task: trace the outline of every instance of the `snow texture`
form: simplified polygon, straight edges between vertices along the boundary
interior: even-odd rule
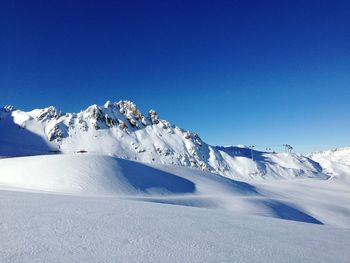
[[[350,202],[349,183],[341,180],[316,180],[312,178],[293,180],[237,181],[195,168],[155,164],[151,165],[107,156],[87,154],[69,154],[10,158],[0,160],[0,233],[1,237],[0,262],[192,262],[348,262],[350,254],[348,248],[350,237]]]

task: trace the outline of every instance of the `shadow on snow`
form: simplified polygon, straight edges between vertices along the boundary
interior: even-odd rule
[[[120,167],[127,181],[136,189],[142,192],[148,193],[157,192],[161,191],[165,193],[178,194],[194,193],[196,189],[194,183],[186,179],[171,173],[165,172],[151,167],[141,163],[125,160],[119,159]]]

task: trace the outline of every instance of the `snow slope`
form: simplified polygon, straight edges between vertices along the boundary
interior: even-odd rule
[[[0,249],[0,261],[4,263],[25,262],[340,262],[347,262],[350,256],[348,246],[350,239],[350,229],[254,216],[236,215],[223,210],[213,212],[211,209],[170,205],[119,199],[115,197],[83,197],[0,191],[1,222],[0,227],[1,244]]]
[[[348,219],[350,212],[350,203],[348,185],[338,184],[332,181],[310,179],[282,181],[257,181],[256,183],[233,180],[211,173],[192,168],[179,167],[163,165],[152,165],[100,155],[69,154],[10,158],[0,160],[0,187],[7,189],[36,191],[93,196],[116,196],[152,202],[165,203],[201,207],[208,207],[227,210],[237,213],[255,214],[318,224],[330,224],[342,226],[350,226]],[[346,201],[339,210],[333,209]],[[331,216],[327,213],[333,208]]]
[[[123,101],[118,103],[107,102],[103,107],[94,105],[79,113],[65,114],[52,107],[25,112],[8,107],[0,109],[0,156],[13,158],[0,158],[0,262],[211,262],[348,262],[350,255],[348,247],[350,240],[350,149],[346,148],[312,154],[307,157],[292,153],[274,153],[254,151],[242,146],[221,147],[208,145],[196,134],[185,131],[159,118],[154,110],[145,117],[132,102]],[[271,178],[288,180],[262,180]]]
[[[186,131],[160,118],[154,110],[150,110],[147,115],[142,114],[135,104],[129,101],[121,101],[114,103],[108,101],[102,106],[93,105],[78,113],[64,113],[52,107],[25,112],[8,107],[0,109],[0,156],[20,156],[38,154],[45,154],[58,151],[62,153],[69,154],[79,151],[86,151],[90,153],[110,155],[125,159],[140,161],[146,163],[179,165],[181,166],[198,168],[232,178],[258,179],[263,178],[284,178],[307,177],[327,179],[320,166],[306,157],[295,154],[282,154],[254,151],[251,159],[251,149],[236,147],[214,147],[204,142],[197,134]]]
[[[320,165],[316,162],[300,154],[292,153],[273,153],[257,151],[252,151],[251,149],[232,146],[227,147],[215,147],[220,151],[225,164],[224,175],[233,175],[234,178],[249,179],[260,179],[273,178],[277,179],[282,178],[295,178],[300,177],[304,178],[309,177],[309,178],[328,179],[328,176],[324,174]]]
[[[315,152],[308,155],[309,158],[312,159],[320,164],[325,172],[326,173],[331,176],[335,179],[345,180],[350,182],[350,147],[346,147],[342,148],[337,148],[337,149],[318,152]]]
[[[0,262],[196,262],[347,262],[350,256],[348,245],[350,241],[350,197],[349,184],[335,180],[317,180],[309,178],[297,180],[279,180],[237,181],[198,169],[167,165],[141,163],[103,155],[81,154],[53,155],[9,158],[0,160]]]

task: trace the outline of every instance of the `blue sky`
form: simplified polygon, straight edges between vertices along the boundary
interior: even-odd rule
[[[154,107],[163,118],[186,129],[198,132],[204,140],[212,144],[242,144],[274,147],[286,143],[294,145],[297,151],[304,152],[350,144],[350,1],[100,1],[5,1],[0,4],[0,105],[11,104],[25,110],[53,105],[64,111],[78,111],[93,103],[102,104],[107,100],[117,101],[121,99],[131,99],[144,111]]]

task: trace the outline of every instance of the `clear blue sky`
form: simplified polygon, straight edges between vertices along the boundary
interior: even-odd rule
[[[288,142],[301,152],[350,144],[350,1],[217,1],[14,1],[2,0],[0,6],[0,105],[10,104],[25,110],[53,105],[64,111],[78,111],[93,103],[102,104],[107,100],[129,99],[133,101],[144,111],[154,107],[163,118],[186,129],[197,132],[210,144],[234,144],[279,145]]]

